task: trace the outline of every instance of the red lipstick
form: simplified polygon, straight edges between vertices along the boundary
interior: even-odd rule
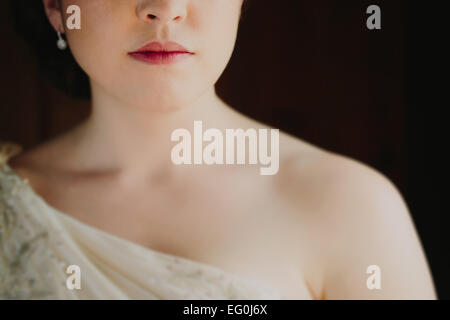
[[[152,42],[145,45],[139,49],[135,51],[128,53],[131,57],[137,60],[153,65],[170,64],[178,62],[187,58],[194,54],[181,45],[177,43],[173,42],[167,42],[163,44],[159,42]]]

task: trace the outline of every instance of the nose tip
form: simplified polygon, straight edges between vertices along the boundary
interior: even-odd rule
[[[148,20],[151,20],[149,21],[156,20],[161,20],[165,21],[166,20],[179,21],[183,19],[181,15],[178,15],[172,18],[165,19],[164,17],[160,18],[160,17],[154,14],[150,13],[145,17],[147,21]]]
[[[142,5],[138,10],[138,14],[141,20],[143,20],[147,22],[152,21],[158,21],[166,23],[172,21],[177,22],[181,21],[185,18],[186,14],[186,9],[182,7],[180,1],[166,1],[164,2],[159,2],[159,4],[150,4]]]

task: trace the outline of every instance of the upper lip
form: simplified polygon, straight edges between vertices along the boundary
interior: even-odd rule
[[[189,53],[193,53],[181,45],[175,42],[168,41],[168,42],[163,43],[156,41],[147,44],[143,46],[137,50],[130,53],[154,52],[176,52]]]

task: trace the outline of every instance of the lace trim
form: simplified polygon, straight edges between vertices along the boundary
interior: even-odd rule
[[[9,142],[4,142],[0,141],[0,166],[7,164],[8,160],[21,152],[22,152],[23,148],[18,144],[13,143]]]
[[[22,146],[12,143],[4,143],[0,142],[0,299],[59,299],[57,285],[65,286],[63,278],[56,280],[52,275],[52,265],[62,267],[67,264],[52,253],[50,242],[55,242],[54,235],[26,212],[21,211],[21,206],[17,206],[19,196],[23,198],[28,186],[26,180],[21,180],[7,164],[8,160],[22,151]],[[171,287],[177,290],[171,295],[176,296],[179,288],[184,286],[188,288],[198,282],[203,283],[205,292],[197,292],[197,296],[202,296],[203,299],[212,299],[220,294],[218,289],[222,289],[222,296],[226,299],[243,299],[253,296],[259,296],[263,299],[282,299],[277,292],[267,291],[255,284],[248,287],[241,281],[232,277],[227,277],[222,273],[206,271],[190,264],[181,264],[176,268],[179,261],[176,257],[172,262],[170,258],[166,267],[172,271],[170,275],[164,279],[153,279],[167,290]],[[192,298],[193,292],[185,291],[185,298]]]
[[[54,292],[47,262],[49,235],[46,229],[39,225],[25,212],[18,214],[20,209],[16,208],[16,199],[24,190],[26,182],[19,181],[6,165],[7,160],[22,150],[13,144],[0,144],[0,151],[0,299],[46,299],[53,298]]]

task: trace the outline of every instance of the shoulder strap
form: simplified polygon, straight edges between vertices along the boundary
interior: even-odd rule
[[[18,154],[22,151],[22,147],[18,144],[9,142],[4,142],[0,141],[0,166],[2,166],[6,164],[8,160]]]

